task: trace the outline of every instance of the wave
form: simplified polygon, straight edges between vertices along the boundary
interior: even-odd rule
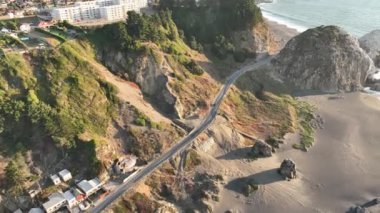
[[[289,28],[295,29],[296,30],[301,33],[305,31],[309,28],[303,25],[295,23],[297,22],[301,22],[301,20],[294,20],[293,18],[289,17],[276,13],[274,13],[265,9],[261,7],[261,9],[263,16],[267,19],[271,21],[273,21],[286,26]]]

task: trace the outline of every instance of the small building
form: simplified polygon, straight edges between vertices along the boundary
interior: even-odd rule
[[[49,200],[42,205],[44,209],[46,212],[47,213],[55,212],[56,211],[62,207],[66,204],[66,200],[62,194],[63,193],[56,192],[49,196]]]
[[[23,213],[21,209],[17,209],[17,210],[12,213]]]
[[[70,171],[69,171],[66,169],[63,170],[58,173],[58,174],[62,181],[66,182],[71,179],[72,179],[72,175],[71,175]]]
[[[78,202],[76,198],[72,192],[70,191],[72,190],[69,190],[65,192],[64,191],[63,195],[67,203],[67,205],[70,209],[77,205],[78,203]]]
[[[36,195],[40,193],[40,190],[39,190],[32,189],[28,191],[28,193],[30,197],[30,198],[34,198]]]
[[[102,184],[98,178],[94,178],[94,179],[87,181],[88,180],[83,180],[77,184],[79,188],[87,197],[95,193],[102,188]]]
[[[61,182],[60,177],[59,179],[58,175],[54,174],[55,175],[51,175],[50,178],[54,184],[55,185],[59,185]]]
[[[31,25],[27,23],[24,23],[20,25],[20,31],[24,32],[25,33],[29,33],[31,30]]]
[[[28,213],[45,213],[43,212],[45,211],[40,208],[33,208],[31,209],[30,209]]]
[[[33,198],[41,192],[41,189],[39,184],[38,182],[34,184],[28,189],[28,193],[31,199],[32,198]]]
[[[3,33],[10,33],[10,30],[6,28],[2,28],[1,31]]]
[[[137,161],[137,157],[133,155],[130,155],[126,157],[117,161],[115,164],[115,169],[116,173],[122,174],[128,172],[132,171],[134,167],[135,166]]]

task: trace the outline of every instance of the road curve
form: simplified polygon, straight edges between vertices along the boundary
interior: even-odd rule
[[[216,117],[219,108],[227,92],[233,83],[242,75],[249,71],[253,71],[262,66],[269,63],[271,58],[268,55],[253,64],[247,65],[241,68],[228,77],[224,85],[221,89],[213,102],[211,110],[198,127],[193,129],[189,134],[182,139],[165,153],[160,156],[156,159],[151,162],[146,166],[142,169],[129,180],[122,184],[115,190],[105,197],[103,201],[89,211],[90,212],[98,213],[105,209],[105,208],[131,188],[145,177],[151,173],[165,162],[188,147],[194,139],[208,127]]]

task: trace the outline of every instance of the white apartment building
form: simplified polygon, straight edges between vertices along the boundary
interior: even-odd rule
[[[127,12],[133,10],[139,13],[141,9],[148,6],[147,0],[94,0],[92,1],[80,2],[76,2],[73,6],[58,8],[54,8],[51,10],[51,14],[54,20],[63,21],[74,22],[89,21],[97,19],[103,19],[107,21],[112,21],[125,19],[127,16]]]
[[[104,19],[108,21],[119,20],[121,20],[125,18],[126,16],[125,17],[126,12],[125,12],[124,8],[119,5],[110,5],[112,6],[101,7],[99,8],[100,12],[100,16]]]

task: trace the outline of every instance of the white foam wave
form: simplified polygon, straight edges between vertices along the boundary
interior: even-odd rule
[[[268,11],[262,10],[262,13],[265,18],[271,21],[276,22],[283,25],[288,26],[286,27],[294,29],[300,33],[306,31],[308,28],[295,23],[285,19],[285,18],[280,17]]]

